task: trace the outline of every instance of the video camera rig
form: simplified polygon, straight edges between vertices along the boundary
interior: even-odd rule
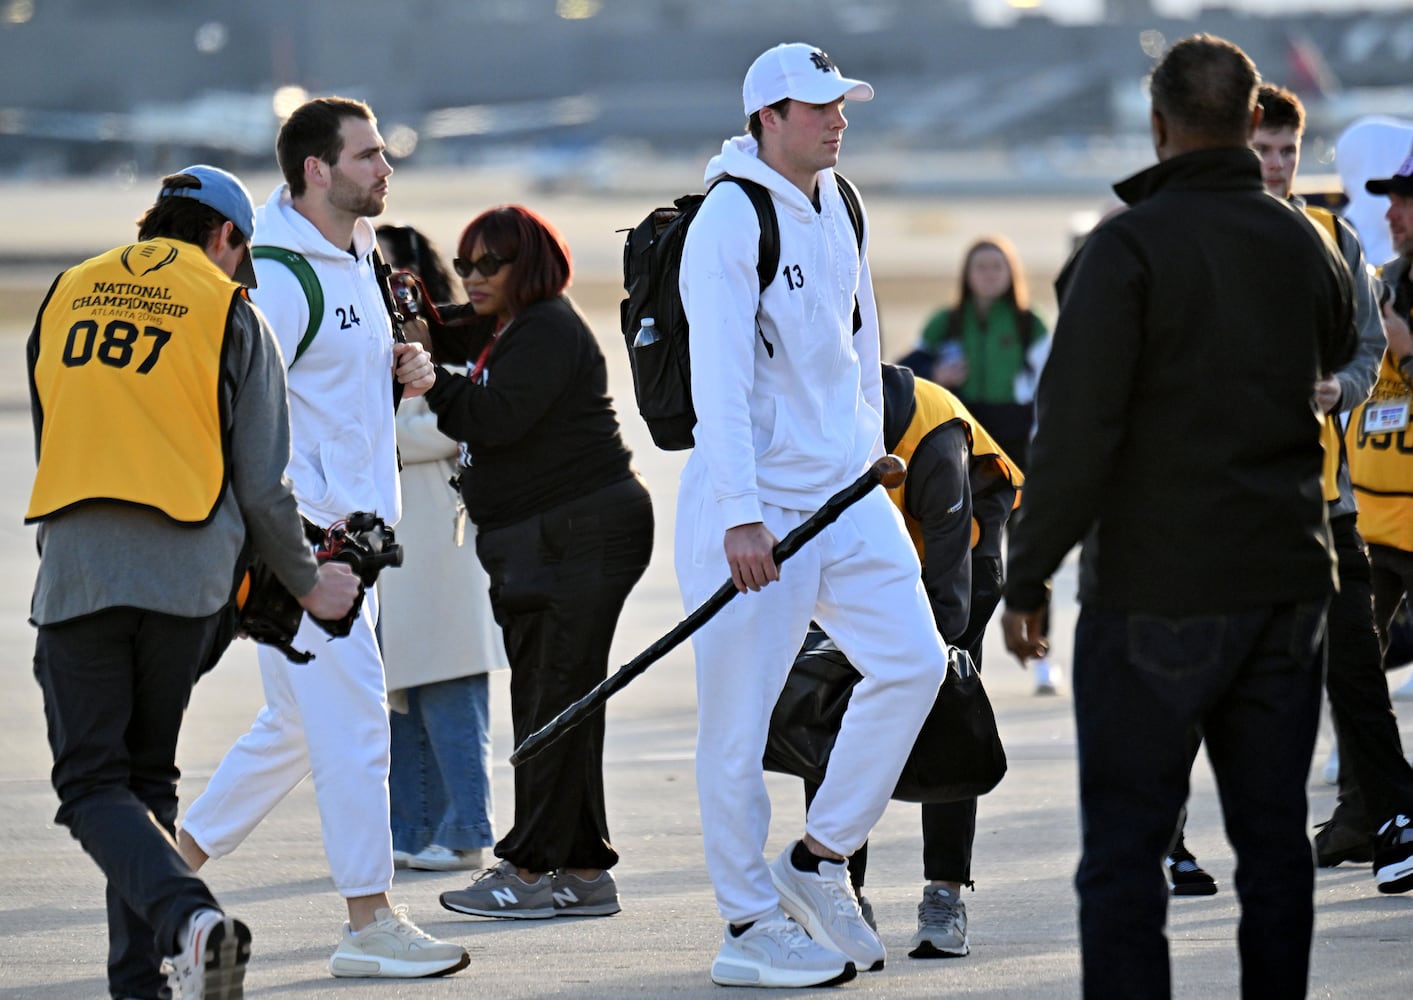
[[[332,560],[348,563],[360,580],[358,596],[348,614],[341,619],[329,620],[311,617],[329,636],[337,638],[348,635],[360,610],[366,589],[374,585],[380,572],[386,567],[403,565],[403,551],[392,530],[378,514],[356,512],[325,530],[306,522],[305,530],[320,562]],[[304,612],[298,601],[278,580],[266,564],[257,557],[241,584],[236,600],[240,615],[238,630],[255,640],[275,647],[294,663],[302,664],[314,659],[313,653],[295,650],[291,644],[299,628]]]

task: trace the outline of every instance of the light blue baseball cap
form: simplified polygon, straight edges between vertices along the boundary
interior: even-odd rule
[[[241,181],[231,173],[216,167],[204,164],[196,164],[184,168],[176,173],[189,175],[199,180],[199,187],[163,187],[159,193],[157,201],[167,197],[186,197],[207,205],[231,222],[249,244],[253,239],[255,220],[255,208],[249,192]],[[248,250],[234,278],[249,287],[257,286],[253,265]]]

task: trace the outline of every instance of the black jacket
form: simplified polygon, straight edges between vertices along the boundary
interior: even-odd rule
[[[437,367],[436,383],[425,396],[443,433],[467,444],[472,464],[461,473],[461,489],[470,517],[482,531],[513,523],[630,476],[630,455],[622,439],[607,388],[606,361],[588,325],[566,297],[531,304],[504,328],[489,355],[483,385]]]
[[[1034,611],[1045,599],[1046,581],[1073,545],[1087,535],[1080,587],[1081,602],[1172,617],[1230,612],[1319,597],[1332,591],[1333,572],[1321,484],[1320,414],[1313,398],[1314,381],[1344,364],[1355,350],[1349,273],[1337,251],[1296,209],[1264,192],[1256,156],[1245,148],[1223,148],[1178,155],[1114,187],[1131,207],[1099,226],[1060,275],[1061,310],[1037,397],[1038,421],[1021,509],[1012,524],[1006,595],[1009,608]]]
[[[901,488],[904,510],[919,526],[923,545],[922,578],[938,630],[950,644],[968,648],[985,627],[997,602],[1000,571],[1001,537],[1018,491],[996,459],[973,456],[966,426],[959,417],[929,428],[908,460],[907,478]],[[885,451],[894,452],[916,417],[916,377],[910,369],[885,363],[882,367]],[[984,617],[972,618],[973,597],[979,587],[990,590]],[[981,535],[974,549],[970,541],[973,517],[981,526]]]

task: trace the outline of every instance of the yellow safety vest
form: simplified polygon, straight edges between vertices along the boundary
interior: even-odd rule
[[[38,323],[38,355],[31,372],[42,420],[38,467],[25,523],[42,520],[89,501],[117,502],[152,508],[179,523],[198,525],[209,521],[219,503],[228,475],[220,381],[227,324],[241,286],[222,273],[198,246],[178,241],[156,239],[111,250],[62,274],[42,308]]]
[[[1358,509],[1358,526],[1367,542],[1413,552],[1413,429],[1408,426],[1410,405],[1413,401],[1413,388],[1386,349],[1381,364],[1379,377],[1369,398],[1352,411],[1346,433],[1349,466]]]
[[[967,435],[971,462],[992,461],[997,462],[1013,486],[1020,487],[1024,481],[1020,471],[989,434],[970,413],[959,399],[944,387],[922,379],[916,379],[914,383],[915,411],[912,419],[892,452],[908,463],[921,444],[933,431],[954,421],[961,420]],[[925,563],[924,543],[920,523],[910,514],[906,501],[907,481],[887,493],[902,514],[908,531],[921,561]],[[970,546],[975,547],[981,536],[981,524],[973,516]],[[1015,506],[1019,505],[1020,495],[1017,491]]]
[[[1336,411],[1325,415],[1321,436],[1324,453],[1322,477],[1324,497],[1327,502],[1333,502],[1339,498],[1338,475],[1341,439],[1341,427]],[[1343,261],[1343,254],[1340,248],[1336,218],[1330,211],[1314,206],[1307,205],[1304,210],[1308,217],[1315,221],[1328,238]]]

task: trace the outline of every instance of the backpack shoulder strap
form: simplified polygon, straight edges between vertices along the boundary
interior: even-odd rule
[[[308,303],[309,317],[305,331],[290,362],[291,367],[311,344],[322,322],[324,310],[324,299],[320,282],[316,273],[304,256],[295,251],[280,247],[263,245],[252,246],[251,254],[254,258],[273,260],[285,265],[294,275],[300,284]]]
[[[764,291],[772,281],[779,262],[780,246],[778,218],[769,192],[763,185],[748,179],[726,174],[718,183],[729,181],[739,186],[749,197],[758,217],[760,236],[757,269],[760,290]]]
[[[860,197],[852,182],[836,171],[834,175],[839,192],[844,200],[850,221],[853,227],[860,252],[862,252],[862,247],[864,235],[863,222],[863,216]]]
[[[855,233],[858,250],[862,258],[864,240],[863,216],[860,198],[856,188],[848,179],[836,171],[834,175],[837,188],[844,202],[850,221]],[[855,296],[852,322],[855,335],[862,327],[862,315],[857,296]]]

